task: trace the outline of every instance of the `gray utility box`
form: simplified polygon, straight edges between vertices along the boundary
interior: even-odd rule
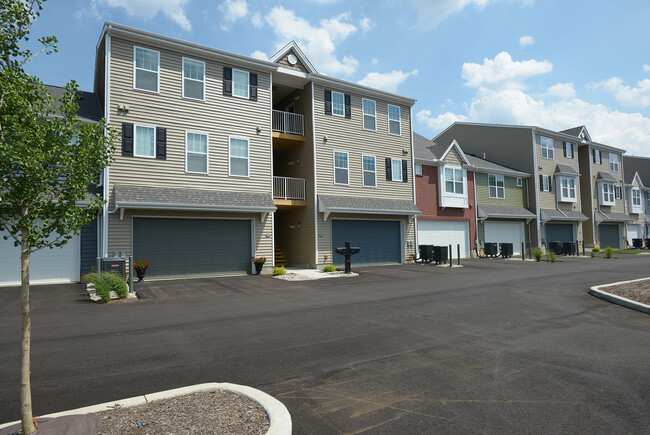
[[[125,270],[126,263],[125,258],[119,257],[105,257],[101,259],[101,268],[102,272],[112,272],[116,273],[123,278],[127,277],[126,276],[126,268]]]

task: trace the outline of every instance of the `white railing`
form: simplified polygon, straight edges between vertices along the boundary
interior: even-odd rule
[[[272,117],[272,125],[273,131],[292,134],[304,135],[304,119],[303,115],[283,111],[273,110]]]
[[[305,179],[275,176],[273,178],[273,198],[301,200],[305,200]]]

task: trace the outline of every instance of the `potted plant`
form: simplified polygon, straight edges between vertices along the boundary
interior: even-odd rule
[[[143,260],[137,260],[134,264],[134,268],[136,272],[138,278],[138,282],[139,282],[143,281],[147,268],[148,270],[149,264],[147,261]]]
[[[266,257],[252,257],[252,260],[255,265],[256,275],[260,275],[261,272],[266,261]]]

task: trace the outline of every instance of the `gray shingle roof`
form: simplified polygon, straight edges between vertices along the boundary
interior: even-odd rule
[[[76,101],[79,106],[77,113],[78,118],[83,121],[90,122],[98,122],[103,116],[102,109],[97,96],[95,93],[83,91],[78,92],[79,99]],[[45,85],[45,87],[55,101],[55,106],[59,108],[59,101],[65,92],[65,88],[49,85]]]
[[[578,211],[562,211],[555,209],[540,209],[543,221],[557,221],[555,220],[564,221],[585,221],[589,219],[585,215]]]
[[[635,173],[638,172],[643,183],[644,187],[650,187],[650,157],[645,157],[623,156],[623,166],[626,184],[631,184]]]
[[[577,137],[580,133],[583,130],[584,126],[577,126],[579,127],[575,127],[568,129],[559,131],[561,132],[559,133],[563,133]]]
[[[555,173],[568,174],[575,175],[579,175],[579,174],[575,169],[570,166],[561,164],[557,164],[556,168]]]
[[[596,180],[600,180],[612,182],[616,182],[617,181],[611,174],[602,172],[598,172]]]
[[[491,161],[480,158],[469,154],[465,154],[472,166],[478,169],[490,170],[502,172],[509,172],[513,174],[526,177],[530,175],[526,173],[519,171],[513,169],[496,163]]]
[[[371,212],[376,213],[381,212],[385,214],[420,215],[420,211],[412,201],[405,200],[385,199],[362,197],[348,196],[318,195],[320,212],[354,212],[358,213]]]
[[[184,209],[223,210],[259,212],[271,212],[276,210],[271,193],[227,192],[172,188],[149,187],[122,185],[114,185],[114,194],[116,207],[129,208],[129,207],[169,209]]]
[[[633,220],[629,215],[622,213],[609,213],[601,211],[596,211],[596,221],[601,222],[607,221],[614,222],[632,222]]]
[[[414,133],[414,154],[416,159],[433,160],[439,160],[448,147],[454,141],[447,141],[439,143],[434,142],[415,132]]]
[[[479,205],[478,208],[478,217],[489,217],[516,218],[526,218],[530,219],[536,217],[536,214],[525,208],[521,207],[492,206],[491,206]]]

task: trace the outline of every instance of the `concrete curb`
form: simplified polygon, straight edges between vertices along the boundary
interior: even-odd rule
[[[613,303],[648,314],[650,314],[650,305],[648,305],[606,292],[601,289],[611,286],[646,280],[649,278],[638,279],[618,282],[595,286],[590,287],[589,293],[594,296]]]
[[[257,403],[265,409],[270,421],[270,425],[267,435],[292,435],[292,424],[291,417],[286,407],[280,401],[261,391],[251,387],[228,383],[205,383],[134,397],[85,407],[76,409],[39,416],[51,418],[69,415],[94,413],[117,408],[133,407],[155,401],[198,392],[224,390],[237,394]],[[0,429],[19,423],[20,421],[0,424]]]

